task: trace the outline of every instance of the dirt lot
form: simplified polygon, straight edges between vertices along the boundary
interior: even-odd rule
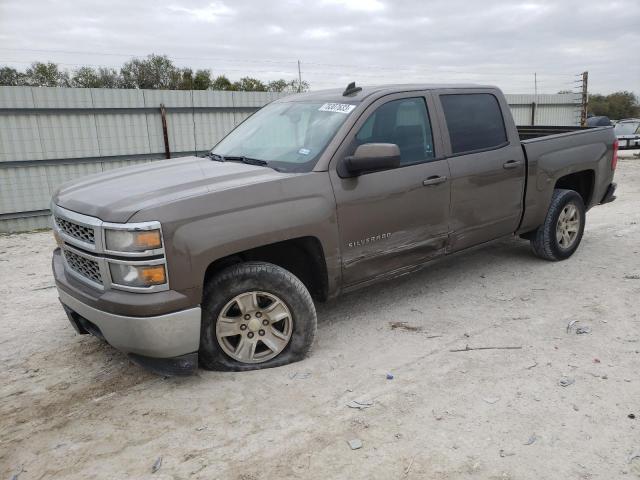
[[[247,373],[201,372],[190,378],[159,378],[130,363],[125,356],[94,338],[75,335],[58,303],[49,264],[54,242],[49,232],[0,237],[0,357],[3,371],[0,387],[0,478],[38,479],[42,478],[267,479],[281,478],[446,479],[587,479],[640,478],[640,161],[623,159],[618,168],[619,196],[617,202],[591,210],[582,245],[573,259],[557,264],[534,259],[526,242],[510,238],[438,262],[422,272],[320,305],[317,343],[309,359],[287,367]],[[523,349],[450,352],[464,347],[518,346]],[[346,406],[352,399],[374,403],[363,411]],[[361,439],[363,448],[351,451],[348,440]],[[590,333],[576,335],[579,326],[592,328]],[[406,328],[392,328],[392,322],[406,322]],[[152,466],[161,457],[160,469],[152,474]],[[563,377],[575,383],[560,387]],[[579,320],[568,334],[567,324]]]

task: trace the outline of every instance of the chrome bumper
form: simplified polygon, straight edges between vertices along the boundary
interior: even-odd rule
[[[147,357],[162,358],[169,358],[197,352],[199,348],[201,320],[201,311],[200,306],[162,315],[147,317],[137,317],[123,316],[102,311],[85,304],[59,288],[58,292],[61,303],[69,309],[90,322],[99,329],[99,333],[112,346],[122,351]],[[74,328],[79,327],[74,324]]]

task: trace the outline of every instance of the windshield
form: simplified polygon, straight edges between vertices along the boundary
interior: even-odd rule
[[[293,102],[279,103],[271,103],[258,111],[242,123],[215,146],[210,153],[225,157],[245,157],[251,159],[266,161],[268,166],[284,172],[307,172],[312,170],[320,155],[343,123],[357,105],[350,104]]]
[[[614,128],[616,135],[632,135],[640,133],[640,122],[623,122],[621,123],[617,123]]]

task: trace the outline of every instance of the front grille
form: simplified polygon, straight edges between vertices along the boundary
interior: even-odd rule
[[[55,217],[55,221],[59,228],[65,233],[71,237],[84,242],[91,244],[95,244],[95,236],[94,229],[91,227],[80,225],[75,223],[59,217]]]
[[[68,250],[64,250],[64,254],[68,265],[71,269],[94,282],[102,285],[103,283],[98,262],[84,257]]]

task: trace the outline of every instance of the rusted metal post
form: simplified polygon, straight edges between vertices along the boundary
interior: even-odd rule
[[[170,146],[169,144],[168,133],[166,115],[166,110],[164,104],[160,104],[160,109],[162,124],[164,143],[166,160],[171,158]]]
[[[536,110],[536,106],[537,106],[536,102],[532,102],[531,105],[531,120],[530,122],[531,126],[535,126]]]
[[[581,104],[581,114],[580,123],[581,127],[587,127],[588,103],[588,71],[582,72],[582,81]]]

